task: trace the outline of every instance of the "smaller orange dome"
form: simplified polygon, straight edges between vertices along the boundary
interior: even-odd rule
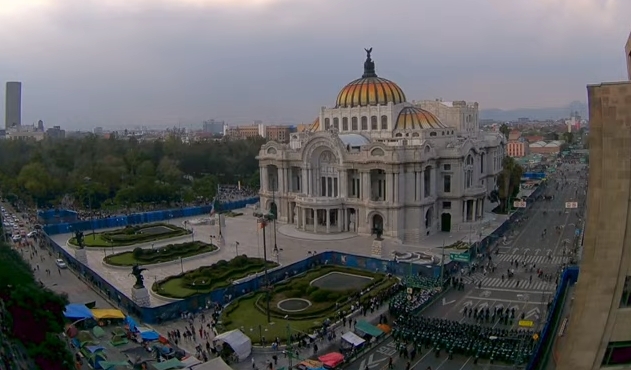
[[[308,131],[313,132],[318,131],[318,130],[320,126],[320,122],[319,118],[320,117],[316,118],[309,128]]]
[[[443,124],[442,124],[438,118],[432,113],[417,107],[405,107],[398,115],[394,130],[412,130],[435,129],[448,128]]]

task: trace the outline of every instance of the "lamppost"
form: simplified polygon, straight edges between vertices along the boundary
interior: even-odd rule
[[[441,257],[441,262],[440,279],[440,283],[443,284],[444,284],[444,279],[445,259],[445,246],[446,248],[445,242],[447,238],[451,237],[450,233],[449,235],[443,238],[442,250]]]
[[[274,247],[273,251],[278,252],[277,241],[276,228],[277,230],[276,224],[276,220],[278,211],[278,207],[275,202],[275,188],[273,188],[272,191],[272,203],[274,206],[273,219],[274,243]]]
[[[90,223],[92,227],[92,231],[93,241],[95,238],[95,234],[94,219],[92,207],[92,201],[91,182],[91,178],[86,176],[85,178],[84,176],[84,182],[89,185],[87,185],[89,205],[90,217]]]
[[[270,295],[269,284],[267,263],[266,240],[266,229],[267,223],[275,219],[275,215],[271,213],[264,214],[256,211],[253,215],[257,218],[258,223],[260,223],[263,231],[263,247],[264,269],[264,278],[265,288],[267,292],[266,300],[267,322],[269,323],[271,322],[270,313]]]
[[[235,250],[236,256],[239,256],[239,250],[238,252],[239,243],[237,240],[235,243]]]

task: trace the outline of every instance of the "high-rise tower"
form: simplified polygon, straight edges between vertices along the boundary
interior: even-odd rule
[[[8,129],[12,127],[17,127],[21,126],[21,90],[22,86],[21,82],[6,82],[5,109],[5,128]]]

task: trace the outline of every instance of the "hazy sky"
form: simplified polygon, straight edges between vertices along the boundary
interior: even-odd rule
[[[378,75],[398,82],[410,100],[434,99],[478,101],[483,108],[560,107],[574,100],[586,101],[586,83],[625,79],[624,43],[631,30],[631,0],[181,0],[0,0],[0,75],[2,79],[23,81],[23,125],[43,118],[45,124],[88,129],[99,125],[192,123],[210,118],[223,119],[231,123],[246,123],[257,118],[269,122],[311,122],[317,115],[320,107],[333,105],[338,91],[348,82],[361,76],[366,47],[372,47]],[[4,103],[0,110],[4,121]]]

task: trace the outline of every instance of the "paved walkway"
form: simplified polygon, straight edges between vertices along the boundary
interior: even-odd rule
[[[346,233],[328,235],[308,233],[294,229],[291,225],[278,224],[279,229],[275,234],[273,228],[268,226],[265,243],[268,251],[268,259],[275,259],[284,266],[303,259],[311,253],[317,253],[332,250],[366,256],[371,255],[373,237]],[[154,267],[148,266],[144,275],[148,283],[200,267],[210,265],[220,260],[230,260],[238,254],[245,254],[252,257],[263,257],[263,242],[262,231],[257,226],[256,219],[248,215],[251,211],[243,208],[244,215],[232,218],[226,217],[226,226],[221,229],[226,244],[216,253],[195,259],[186,260],[181,263],[164,264]],[[386,238],[382,245],[382,258],[392,259],[394,252],[425,252],[439,257],[442,253],[442,244],[452,244],[458,240],[475,241],[491,233],[503,222],[501,217],[492,218],[488,217],[479,226],[487,225],[484,229],[469,231],[456,231],[445,236],[439,235],[430,236],[419,245],[404,245],[395,240]],[[120,252],[116,248],[92,249],[86,248],[89,267],[99,274],[129,297],[135,280],[133,276],[121,272],[121,268],[113,268],[103,265],[102,260],[107,255]],[[218,226],[187,224],[194,229],[193,239],[216,243],[219,232]],[[66,243],[72,234],[61,234],[51,237],[54,241],[74,255],[74,249],[67,247]],[[151,295],[151,306],[155,307],[171,302]],[[200,217],[192,217],[170,220],[172,224],[183,225],[184,220],[192,220]],[[154,247],[160,247],[173,242],[173,238],[154,242]],[[449,253],[462,251],[445,249],[445,263],[449,262]],[[275,240],[280,252],[278,256],[271,254]],[[141,247],[150,248],[152,243],[145,243]],[[182,238],[177,238],[177,242],[183,242]]]

